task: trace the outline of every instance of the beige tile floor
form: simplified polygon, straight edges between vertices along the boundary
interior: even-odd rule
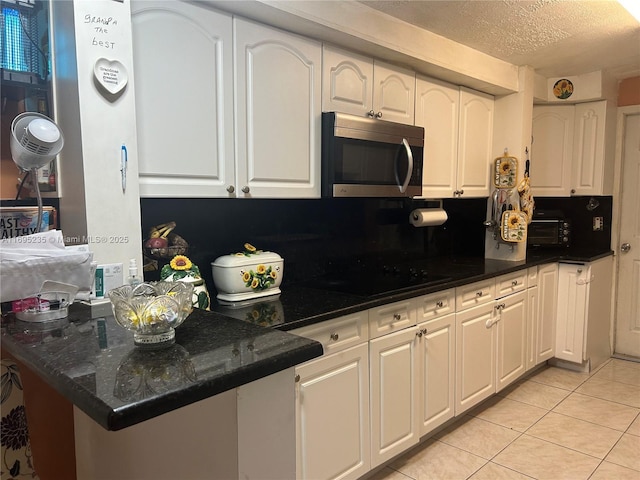
[[[543,479],[640,480],[640,363],[616,359],[611,359],[590,375],[550,366],[537,371],[486,401],[450,426],[397,459],[372,476],[370,480],[458,480]]]

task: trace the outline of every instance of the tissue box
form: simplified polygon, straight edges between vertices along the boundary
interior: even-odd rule
[[[211,264],[214,284],[218,292],[217,299],[223,303],[233,303],[242,302],[256,298],[279,294],[283,275],[284,262],[281,256],[274,252],[262,251],[257,251],[250,254],[238,253],[219,257]]]
[[[12,238],[37,233],[39,230],[37,225],[38,207],[2,207],[0,210],[0,239]],[[45,231],[56,228],[57,217],[55,207],[43,207],[43,213],[41,225],[41,230]]]

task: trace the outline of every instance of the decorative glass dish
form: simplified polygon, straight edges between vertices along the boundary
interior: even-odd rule
[[[193,285],[185,282],[150,282],[138,284],[134,286],[126,285],[110,290],[108,296],[111,302],[114,316],[118,324],[134,333],[134,344],[143,347],[156,347],[170,345],[175,342],[175,329],[185,320],[192,310]]]

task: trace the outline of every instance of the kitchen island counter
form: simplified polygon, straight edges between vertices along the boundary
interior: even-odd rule
[[[10,315],[3,317],[2,348],[107,430],[119,430],[265,377],[321,355],[323,347],[317,342],[273,329],[269,329],[218,314],[195,309],[176,331],[176,341],[174,345],[156,350],[144,350],[134,346],[132,333],[119,326],[112,315],[93,318],[88,308],[80,304],[73,304],[68,318],[44,323],[23,322]]]

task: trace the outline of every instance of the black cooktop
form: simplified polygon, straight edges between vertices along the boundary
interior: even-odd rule
[[[444,282],[451,280],[449,276],[433,273],[419,262],[409,262],[407,263],[380,263],[373,265],[369,264],[347,269],[343,271],[338,271],[312,279],[305,283],[306,287],[372,298],[400,292]]]

